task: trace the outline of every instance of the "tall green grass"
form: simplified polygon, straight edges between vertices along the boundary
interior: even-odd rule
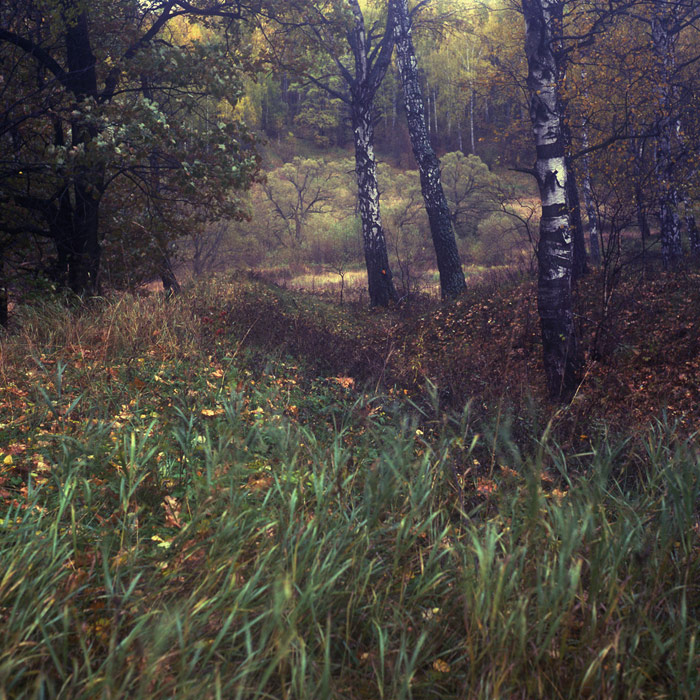
[[[578,458],[577,477],[569,476],[567,460],[545,436],[537,456],[500,470],[481,491],[465,467],[479,438],[472,433],[467,415],[453,417],[429,443],[423,433],[426,417],[378,408],[377,399],[325,397],[335,408],[321,420],[301,422],[246,409],[243,395],[232,388],[220,400],[223,412],[206,426],[197,418],[198,406],[178,410],[167,425],[154,419],[124,427],[84,418],[81,429],[54,434],[51,451],[56,463],[48,482],[28,486],[26,498],[3,513],[0,529],[0,685],[4,697],[129,697],[322,698],[698,697],[697,637],[699,605],[698,508],[700,493],[700,462],[691,442],[679,443],[667,425],[653,428],[642,443],[602,443]],[[262,383],[253,403],[279,398],[275,383]],[[161,500],[172,493],[177,513],[168,522]],[[179,462],[161,455],[177,450]]]
[[[700,689],[697,635],[700,611],[700,450],[663,420],[629,439],[604,433],[574,455],[534,419],[500,420],[491,432],[481,413],[444,414],[436,406],[358,390],[310,371],[296,358],[243,346],[250,324],[237,325],[230,337],[214,301],[200,296],[169,304],[153,299],[107,303],[84,311],[47,310],[61,322],[51,326],[41,314],[25,310],[20,334],[3,340],[1,369],[7,391],[0,443],[0,698],[631,698],[698,698]],[[507,426],[518,425],[517,440]]]

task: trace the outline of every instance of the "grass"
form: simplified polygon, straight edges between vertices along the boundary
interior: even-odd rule
[[[390,365],[392,315],[344,310],[250,281],[200,288],[175,301],[124,297],[87,309],[20,309],[17,332],[2,339],[3,416],[0,428],[0,561],[0,695],[4,697],[293,698],[695,698],[700,692],[697,634],[700,612],[700,456],[693,435],[672,419],[654,419],[628,439],[603,428],[573,449],[535,408],[530,419],[505,412],[499,421],[475,399],[462,410],[446,410],[438,387],[422,393],[374,379]],[[324,348],[325,359],[311,364],[311,346]],[[367,374],[337,374],[363,362]],[[386,352],[370,355],[372,342]]]

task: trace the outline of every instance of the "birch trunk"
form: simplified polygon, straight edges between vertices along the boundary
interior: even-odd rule
[[[358,187],[358,200],[362,227],[363,243],[368,279],[370,302],[372,306],[386,306],[397,297],[389,264],[385,236],[380,213],[379,193],[376,174],[377,170],[373,147],[373,126],[370,108],[356,100],[352,106],[352,121],[355,150],[355,169]]]
[[[439,162],[430,143],[426,126],[426,116],[418,77],[416,57],[412,39],[407,0],[391,0],[394,18],[394,37],[397,53],[399,70],[402,81],[409,131],[414,155],[420,171],[421,188],[430,225],[440,278],[442,298],[450,298],[459,295],[466,287],[449,210],[440,179]]]
[[[543,343],[544,365],[549,393],[553,399],[567,401],[572,397],[577,385],[579,372],[579,352],[574,321],[571,284],[573,256],[573,244],[566,193],[567,175],[558,88],[560,73],[557,52],[557,29],[562,27],[562,4],[554,0],[521,0],[526,24],[525,50],[528,62],[528,87],[530,95],[530,110],[537,155],[535,170],[542,206],[538,252],[539,273],[538,278],[538,305]]]
[[[374,130],[372,116],[374,98],[389,65],[391,53],[391,11],[388,18],[384,44],[373,64],[368,59],[369,50],[362,11],[357,0],[351,0],[350,4],[354,15],[354,26],[348,38],[354,55],[355,73],[350,83],[350,104],[355,152],[355,169],[358,187],[358,203],[360,214],[370,302],[372,306],[386,306],[397,297],[389,262],[384,231],[381,220],[376,162],[374,154]]]
[[[583,168],[582,166],[583,174],[582,180],[584,200],[588,222],[589,245],[591,259],[594,265],[599,265],[601,261],[598,220],[592,191],[590,169],[590,162],[588,154],[582,157]],[[582,146],[584,151],[588,149],[589,143],[587,128],[585,122],[582,129]],[[582,76],[585,78],[585,71]]]

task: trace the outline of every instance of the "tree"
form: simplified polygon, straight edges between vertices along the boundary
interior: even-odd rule
[[[567,203],[567,174],[559,95],[561,75],[558,50],[561,44],[561,30],[563,23],[563,0],[521,0],[526,24],[525,51],[528,63],[528,86],[530,94],[530,112],[537,156],[534,172],[538,185],[542,206],[538,252],[538,309],[540,317],[544,357],[544,365],[549,393],[554,400],[570,400],[577,385],[580,366],[579,350],[573,314],[572,288],[573,242]]]
[[[272,207],[273,214],[282,225],[276,236],[280,245],[293,248],[300,248],[306,240],[306,227],[309,217],[314,214],[322,214],[330,211],[333,194],[332,185],[337,176],[327,161],[297,157],[290,162],[271,172],[261,186]]]
[[[682,255],[680,208],[684,197],[681,191],[677,164],[679,153],[683,148],[682,125],[678,109],[677,64],[677,44],[682,30],[694,24],[700,17],[700,12],[695,3],[688,3],[681,0],[652,0],[648,21],[653,57],[653,72],[657,82],[655,88],[659,116],[658,121],[657,174],[659,192],[659,215],[661,230],[662,257],[666,267],[676,263]],[[691,242],[697,237],[694,220],[688,222]]]
[[[355,169],[370,301],[373,306],[385,306],[397,298],[387,252],[386,239],[382,223],[374,146],[374,100],[389,65],[393,48],[391,19],[387,18],[384,28],[373,22],[368,30],[358,0],[319,2],[311,0],[295,0],[287,4],[286,11],[273,14],[275,25],[281,29],[282,38],[267,26],[268,42],[275,65],[302,75],[306,80],[346,105],[350,112],[355,152]]]
[[[399,68],[402,80],[407,118],[413,151],[420,172],[422,192],[429,220],[437,261],[443,298],[457,296],[467,287],[460,260],[449,210],[440,179],[440,165],[428,137],[423,100],[417,70],[417,62],[412,39],[411,26],[412,17],[408,10],[407,0],[390,0],[389,6],[393,14],[394,41],[396,45]]]
[[[490,214],[500,208],[500,199],[497,178],[491,172],[488,167],[478,156],[472,154],[465,156],[461,151],[444,154],[442,161],[441,178],[454,230],[460,238],[476,235],[480,222]]]
[[[133,0],[97,0],[89,4],[80,0],[19,1],[0,8],[0,55],[6,100],[0,116],[0,195],[4,204],[1,225],[14,248],[31,237],[51,242],[55,251],[53,276],[78,294],[98,292],[104,252],[112,234],[128,231],[132,241],[143,239],[144,225],[137,202],[155,204],[150,213],[179,210],[200,220],[224,212],[233,217],[244,215],[232,190],[245,188],[257,171],[257,159],[245,131],[233,121],[218,119],[202,130],[199,109],[209,95],[236,100],[237,71],[227,52],[227,40],[173,42],[173,28],[179,18],[225,18],[232,23],[252,8],[248,3],[219,0],[205,3],[168,0],[156,3],[138,3]],[[139,256],[149,257],[140,245]]]

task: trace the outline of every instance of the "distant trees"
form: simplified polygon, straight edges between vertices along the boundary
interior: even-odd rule
[[[500,208],[501,201],[498,179],[478,156],[471,154],[466,156],[460,151],[445,154],[441,161],[441,178],[454,230],[460,238],[476,235],[480,222]]]
[[[273,216],[277,221],[277,226],[270,227],[270,232],[277,240],[278,244],[287,247],[298,248],[305,242],[307,233],[306,228],[309,217],[314,214],[326,213],[331,210],[331,203],[334,194],[332,185],[337,175],[327,161],[320,159],[304,159],[296,156],[292,161],[269,173],[261,187],[271,207]]]

